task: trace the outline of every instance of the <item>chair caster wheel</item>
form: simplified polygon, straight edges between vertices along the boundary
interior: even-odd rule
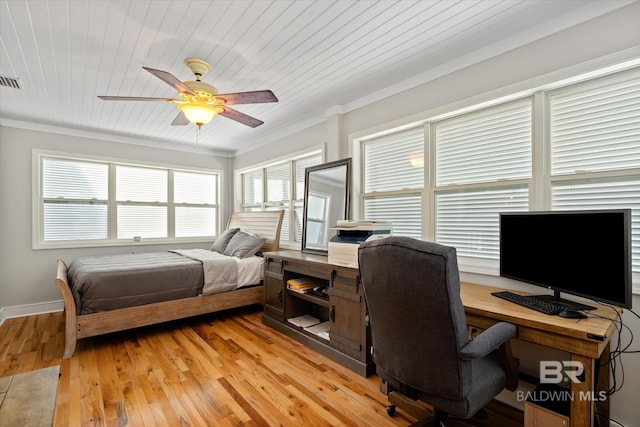
[[[391,404],[386,407],[387,414],[390,416],[394,416],[396,412],[396,406],[395,404]]]
[[[486,420],[488,419],[488,415],[485,409],[484,408],[480,408],[473,416],[473,418],[480,420]]]

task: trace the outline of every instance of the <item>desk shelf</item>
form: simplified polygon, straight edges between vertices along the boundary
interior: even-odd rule
[[[371,343],[369,327],[366,322],[366,307],[359,280],[359,270],[330,264],[326,256],[306,254],[296,251],[264,252],[265,262],[265,304],[262,322],[284,334],[364,376],[368,376],[374,373],[375,369],[370,353]],[[287,281],[294,278],[312,278],[321,285],[329,286],[329,299],[306,293],[301,293],[287,289]],[[329,341],[290,323],[288,319],[304,315],[310,315],[324,322],[329,322]]]
[[[318,305],[322,307],[330,308],[330,303],[329,298],[323,298],[306,293],[302,293],[296,292],[292,290],[287,290],[288,295],[293,298],[298,298],[312,303]]]

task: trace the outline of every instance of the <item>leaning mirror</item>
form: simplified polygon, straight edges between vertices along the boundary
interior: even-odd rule
[[[305,172],[305,189],[303,218],[302,251],[307,253],[328,254],[328,242],[336,232],[332,229],[338,220],[349,218],[350,178],[351,159],[347,158],[307,168]]]

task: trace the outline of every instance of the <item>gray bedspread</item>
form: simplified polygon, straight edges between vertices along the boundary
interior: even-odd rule
[[[195,296],[201,293],[204,282],[202,262],[170,252],[154,252],[106,256],[77,258],[69,266],[67,273],[69,284],[75,300],[78,314],[86,314],[115,309]]]

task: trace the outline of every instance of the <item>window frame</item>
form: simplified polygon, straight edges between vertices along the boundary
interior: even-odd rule
[[[224,170],[203,168],[180,165],[139,161],[135,160],[47,150],[32,149],[32,249],[36,250],[47,249],[99,247],[166,244],[171,243],[189,243],[212,242],[218,236],[175,237],[175,208],[184,205],[180,203],[174,203],[173,196],[173,171],[207,174],[216,176],[216,199],[214,204],[202,204],[216,208],[216,217],[214,221],[218,233],[223,229],[222,218],[223,204]],[[42,179],[43,172],[42,165],[45,158],[67,159],[82,162],[102,163],[108,165],[107,234],[107,239],[44,241],[44,203]],[[166,203],[160,203],[167,206],[167,237],[158,238],[122,239],[117,239],[117,207],[123,203],[116,201],[115,186],[116,177],[115,173],[116,165],[145,168],[154,168],[168,170],[168,199]],[[158,203],[142,203],[154,207]]]
[[[472,193],[479,191],[496,191],[526,189],[529,194],[528,202],[529,210],[532,210],[534,196],[533,191],[536,171],[535,165],[541,163],[536,157],[536,119],[540,116],[535,112],[540,111],[540,104],[541,98],[534,93],[489,105],[484,105],[440,119],[429,120],[426,124],[429,128],[428,141],[430,155],[428,161],[430,178],[428,190],[429,198],[428,205],[429,209],[422,209],[429,212],[430,217],[428,223],[428,238],[433,241],[437,241],[437,196],[460,192]],[[505,110],[508,105],[516,105],[530,103],[531,107],[531,121],[530,156],[531,160],[530,177],[503,178],[458,184],[457,183],[441,185],[437,184],[436,176],[437,172],[437,161],[436,154],[438,141],[435,136],[437,124],[444,121],[495,108]],[[460,270],[465,272],[492,275],[497,275],[499,271],[499,259],[465,256],[458,254],[458,262]]]
[[[282,157],[266,162],[250,166],[240,169],[234,171],[235,182],[234,189],[235,201],[234,205],[236,210],[244,211],[249,210],[256,210],[260,211],[284,208],[285,215],[288,215],[289,233],[286,239],[281,232],[280,245],[281,248],[301,249],[302,241],[296,241],[295,224],[295,213],[296,207],[304,203],[304,194],[299,195],[296,186],[297,180],[295,163],[298,161],[313,156],[320,155],[320,164],[326,163],[325,150],[325,145],[321,144],[301,151],[293,155]],[[288,163],[289,165],[289,200],[268,201],[268,192],[267,169],[273,167]],[[244,199],[244,176],[261,170],[262,176],[262,202],[250,203],[246,203]]]
[[[425,225],[424,216],[424,209],[427,191],[426,182],[428,172],[424,170],[422,186],[411,187],[407,188],[397,188],[385,190],[379,190],[367,192],[367,188],[365,180],[366,176],[366,146],[370,144],[375,144],[380,143],[382,138],[386,139],[388,138],[392,139],[396,135],[403,137],[411,133],[422,134],[423,146],[423,169],[426,164],[426,160],[428,155],[424,147],[426,147],[426,128],[424,124],[418,123],[398,128],[388,132],[384,132],[359,140],[357,151],[360,161],[354,162],[357,166],[356,172],[360,177],[359,182],[354,182],[354,194],[357,194],[359,203],[354,209],[353,217],[363,219],[371,219],[362,217],[365,216],[365,205],[368,200],[382,200],[386,198],[410,198],[414,197],[420,200],[420,226],[421,234],[424,235],[424,229]],[[411,158],[406,159],[411,161]]]

